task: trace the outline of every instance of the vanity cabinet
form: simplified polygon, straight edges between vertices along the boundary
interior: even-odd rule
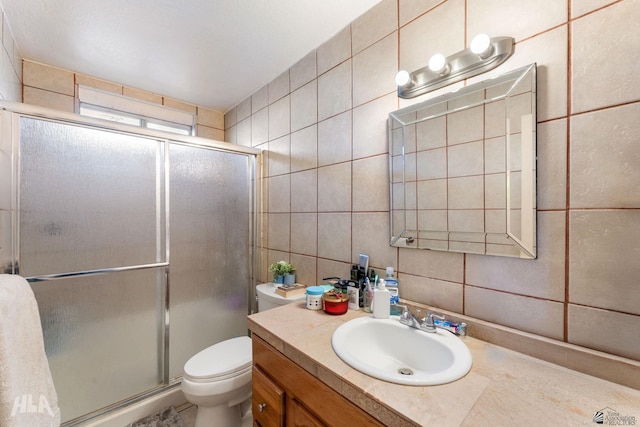
[[[252,412],[254,420],[254,426],[284,426],[285,392],[255,365],[252,369]]]
[[[252,339],[253,346],[252,410],[255,426],[265,427],[322,426],[344,426],[348,425],[369,426],[384,426],[380,422],[343,397],[254,334]]]
[[[321,427],[325,425],[310,412],[295,398],[287,398],[287,426]]]

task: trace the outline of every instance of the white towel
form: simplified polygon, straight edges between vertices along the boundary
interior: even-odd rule
[[[31,287],[25,279],[16,275],[0,274],[0,427],[47,427],[60,425],[60,413],[57,396],[54,386],[44,348],[43,336],[37,304]]]

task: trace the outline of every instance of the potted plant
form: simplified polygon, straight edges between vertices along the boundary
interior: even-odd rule
[[[268,270],[273,273],[274,283],[279,284],[291,285],[295,284],[295,274],[292,274],[295,270],[291,264],[283,260],[277,262],[270,265]]]

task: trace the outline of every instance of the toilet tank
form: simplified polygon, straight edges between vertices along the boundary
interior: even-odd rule
[[[286,298],[275,293],[276,287],[271,283],[266,283],[257,285],[256,290],[258,302],[258,312],[264,311],[273,308],[298,301],[304,300],[306,296],[305,294],[301,294]]]

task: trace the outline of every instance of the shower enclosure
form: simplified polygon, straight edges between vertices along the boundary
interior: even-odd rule
[[[23,275],[31,284],[39,306],[47,355],[58,395],[64,424],[69,426],[177,385],[186,360],[203,348],[233,336],[246,335],[253,277],[253,259],[256,230],[255,190],[258,150],[110,124],[74,116],[17,104],[2,104],[0,170],[2,184],[0,254],[3,272]]]

